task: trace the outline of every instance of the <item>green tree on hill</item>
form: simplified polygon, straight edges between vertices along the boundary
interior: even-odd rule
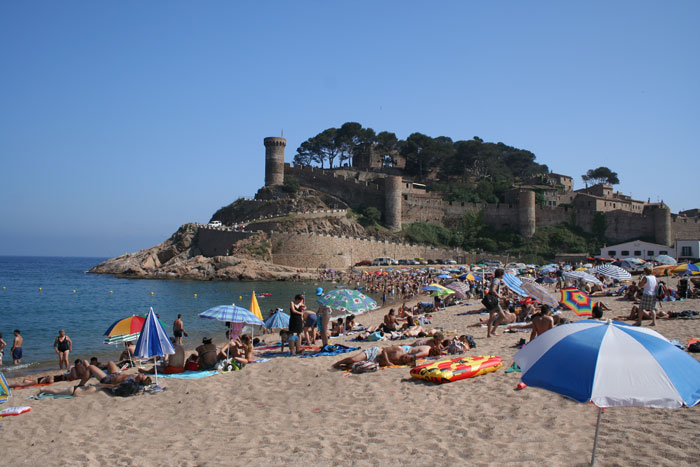
[[[588,170],[586,174],[582,176],[583,181],[586,183],[596,184],[603,183],[610,185],[615,185],[620,183],[617,172],[612,172],[609,168],[605,167],[599,167],[599,168]]]

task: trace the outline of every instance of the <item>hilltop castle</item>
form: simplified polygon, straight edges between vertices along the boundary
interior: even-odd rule
[[[374,206],[383,213],[384,224],[393,231],[399,231],[404,223],[427,222],[445,225],[458,220],[469,212],[483,211],[484,222],[495,229],[513,229],[530,238],[538,228],[571,221],[587,232],[591,232],[594,215],[601,212],[607,220],[606,236],[613,241],[624,241],[641,238],[663,245],[672,245],[676,239],[700,238],[700,219],[696,212],[673,214],[663,202],[655,203],[636,200],[613,190],[611,186],[600,184],[573,191],[573,179],[569,176],[552,173],[539,175],[511,189],[506,195],[506,203],[482,204],[443,201],[441,194],[427,191],[426,187],[402,176],[405,161],[398,155],[388,165],[370,151],[353,159],[353,166],[331,169],[293,165],[284,162],[285,138],[279,137],[264,138],[265,152],[265,186],[283,185],[285,176],[294,176],[301,184],[340,198],[353,208]],[[538,202],[536,193],[540,194]]]

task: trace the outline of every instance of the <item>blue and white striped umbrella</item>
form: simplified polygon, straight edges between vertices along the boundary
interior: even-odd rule
[[[528,293],[522,289],[522,281],[515,276],[509,273],[505,273],[503,277],[503,281],[509,289],[519,295],[524,297],[528,296]]]
[[[594,276],[586,272],[582,271],[568,271],[563,273],[564,277],[570,280],[582,280],[585,282],[589,282],[600,285],[603,285],[601,281]]]
[[[157,356],[163,356],[176,353],[167,334],[157,318],[152,307],[150,310],[135,346],[134,355],[143,358],[151,358]]]
[[[290,316],[282,311],[281,310],[277,310],[269,317],[264,321],[265,328],[270,329],[285,329],[289,327]]]
[[[247,309],[233,305],[221,305],[209,309],[199,314],[199,318],[213,319],[221,321],[236,323],[242,323],[254,325],[263,325],[264,322]]]
[[[593,274],[600,274],[611,278],[620,281],[625,281],[632,280],[632,277],[630,273],[624,269],[614,265],[609,264],[607,265],[601,265],[594,267],[587,271],[588,273]]]
[[[583,320],[574,323],[558,326],[540,335],[514,355],[515,362],[522,368],[522,381],[529,386],[539,387],[566,396],[579,402],[591,401],[599,407],[636,406],[663,408],[676,408],[685,405],[694,407],[700,400],[700,363],[668,341],[665,337],[650,329],[630,326],[616,321]]]

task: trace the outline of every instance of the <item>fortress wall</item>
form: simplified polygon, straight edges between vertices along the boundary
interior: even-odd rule
[[[605,235],[613,241],[624,241],[643,238],[655,242],[655,226],[653,216],[622,211],[614,211],[605,213],[608,226]],[[592,226],[592,220],[593,216],[591,214],[591,221],[587,224]]]
[[[671,223],[672,240],[700,240],[700,218],[696,217],[690,217],[672,216]]]
[[[454,259],[460,262],[473,262],[477,259],[477,255],[454,249],[444,249],[427,246],[414,245],[348,237],[331,236],[311,234],[298,234],[276,233],[272,235],[273,256],[273,263],[296,267],[323,267],[343,269],[350,267],[359,261],[372,260],[378,257],[390,257],[394,259],[403,259],[421,257],[427,259]]]
[[[204,257],[225,256],[230,250],[232,245],[237,242],[255,235],[255,232],[247,232],[235,231],[224,229],[219,229],[199,228],[197,236],[197,244]]]
[[[483,207],[483,205],[473,203],[451,202],[445,201],[434,195],[426,195],[408,194],[402,204],[402,215],[404,223],[421,222],[441,223],[447,220],[461,219],[468,212],[479,212]]]
[[[485,224],[497,229],[518,229],[518,217],[519,211],[517,205],[507,204],[489,204],[484,206],[484,222]]]
[[[537,227],[547,227],[570,222],[572,210],[574,209],[563,207],[551,208],[538,206],[535,208],[536,222]]]
[[[285,176],[291,175],[297,178],[301,184],[332,195],[342,199],[355,209],[368,206],[373,206],[383,212],[385,207],[384,188],[383,183],[373,183],[359,180],[331,171],[308,166],[293,166],[285,163]]]

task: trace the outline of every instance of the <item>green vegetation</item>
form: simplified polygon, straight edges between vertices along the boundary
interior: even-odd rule
[[[535,155],[529,151],[498,143],[485,142],[476,136],[469,140],[454,141],[446,136],[433,137],[417,132],[410,135],[404,140],[399,140],[394,133],[384,131],[379,133],[356,122],[347,122],[339,128],[329,128],[303,142],[299,147],[294,158],[295,165],[319,165],[323,168],[347,164],[352,165],[353,158],[370,150],[379,155],[385,166],[392,166],[398,158],[405,159],[405,173],[416,181],[426,184],[430,190],[442,193],[446,201],[490,203],[504,202],[504,193],[517,181],[549,172],[547,166],[535,162]]]
[[[458,224],[450,228],[428,223],[416,223],[404,226],[402,234],[407,241],[435,246],[458,247],[468,251],[479,250],[496,254],[504,254],[517,257],[523,262],[540,264],[553,260],[556,254],[561,252],[576,253],[589,253],[597,251],[605,239],[585,232],[579,228],[567,223],[555,226],[539,228],[532,238],[526,239],[517,232],[507,230],[495,231],[482,223],[482,213],[467,214]]]
[[[299,181],[292,175],[288,175],[284,177],[284,182],[282,188],[283,191],[290,194],[294,194],[298,192],[300,187]]]
[[[588,170],[586,174],[581,176],[584,182],[589,183],[593,185],[603,183],[610,185],[615,185],[620,183],[617,172],[612,172],[609,168],[605,167],[599,167],[599,168]]]

